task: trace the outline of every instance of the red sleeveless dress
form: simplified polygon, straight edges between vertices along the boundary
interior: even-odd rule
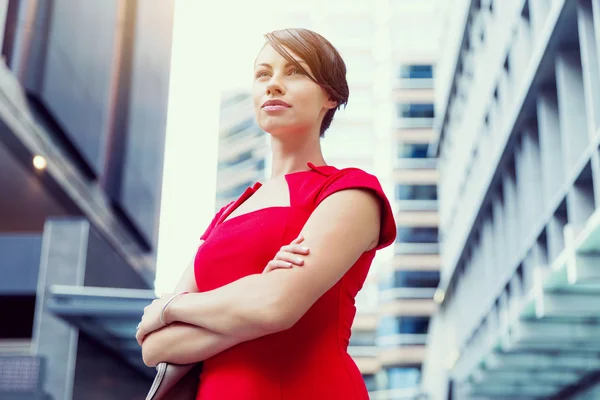
[[[250,274],[260,274],[282,245],[287,244],[297,237],[311,213],[323,199],[338,191],[353,188],[369,189],[381,198],[382,216],[380,240],[376,248],[363,254],[341,279],[317,301],[293,327],[287,330],[242,343],[205,360],[197,396],[198,400],[319,400],[323,399],[368,400],[368,395],[364,382],[356,365],[347,352],[351,329],[356,310],[354,300],[365,280],[376,251],[395,242],[396,228],[392,210],[377,178],[361,170],[352,168],[339,170],[331,166],[316,167],[309,162],[309,170],[285,175],[290,193],[290,206],[269,207],[234,217],[226,221],[227,216],[260,187],[260,182],[250,188],[237,200],[219,211],[202,237],[205,242],[198,250],[195,259],[195,279],[200,292],[216,289]]]

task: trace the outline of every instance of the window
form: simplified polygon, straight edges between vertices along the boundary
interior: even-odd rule
[[[33,318],[36,302],[35,296],[29,295],[10,294],[10,292],[0,296],[0,305],[5,309],[10,309],[14,316],[11,319],[11,323],[3,324],[2,329],[0,329],[0,340],[5,339],[30,339],[32,336],[33,327],[34,323]]]
[[[241,184],[231,189],[224,191],[218,193],[217,196],[221,198],[225,198],[227,199],[241,196],[248,187],[253,185],[254,181],[249,181]]]
[[[240,93],[233,96],[223,100],[221,103],[221,108],[231,107],[232,106],[238,103],[240,103],[244,101],[251,101],[251,97],[250,93]]]
[[[420,383],[421,373],[420,367],[395,367],[387,369],[389,390],[397,389],[407,389],[414,388],[418,387]]]
[[[428,158],[428,150],[429,144],[423,143],[400,143],[398,146],[398,158]]]
[[[437,200],[437,185],[406,185],[402,184],[396,186],[396,200]]]
[[[395,287],[405,287],[428,288],[437,288],[438,284],[439,284],[440,274],[438,271],[395,271],[394,275]]]
[[[434,227],[397,227],[397,235],[396,242],[401,243],[438,243],[438,228]]]
[[[399,333],[404,334],[427,334],[428,331],[430,318],[428,317],[419,316],[417,317],[403,317],[397,318],[398,320]]]
[[[230,129],[229,133],[228,131],[228,136],[233,136],[238,133],[250,128],[255,124],[253,119],[248,119]]]
[[[222,169],[237,165],[245,161],[249,160],[253,158],[253,154],[251,150],[241,153],[234,158],[226,161],[222,161],[218,163],[218,169]]]
[[[400,67],[399,78],[404,79],[433,79],[433,69],[432,65],[403,65]]]
[[[405,317],[385,316],[380,319],[377,331],[378,336],[388,336],[400,334],[427,334],[428,332],[430,318],[423,316]]]
[[[430,103],[418,104],[403,104],[398,104],[398,114],[400,118],[434,118],[434,105]]]
[[[376,377],[375,375],[363,375],[363,379],[367,388],[369,392],[377,390],[378,387]]]
[[[349,345],[352,346],[375,346],[376,342],[376,332],[372,331],[365,332],[361,331],[353,331],[350,338]]]

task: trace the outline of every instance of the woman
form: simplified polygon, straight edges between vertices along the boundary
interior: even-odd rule
[[[255,62],[253,99],[258,125],[272,137],[272,178],[263,184],[257,183],[237,200],[220,210],[202,237],[203,242],[176,291],[197,292],[179,296],[167,304],[171,296],[163,296],[146,308],[137,337],[142,346],[145,363],[152,366],[160,362],[186,364],[205,360],[197,397],[202,400],[339,399],[369,399],[360,372],[346,351],[355,313],[354,298],[362,286],[376,251],[394,242],[396,230],[390,206],[376,178],[359,169],[339,169],[326,165],[321,151],[320,140],[340,106],[346,104],[349,94],[344,63],[336,49],[322,36],[305,29],[288,29],[270,33]],[[164,323],[159,319],[164,307]]]

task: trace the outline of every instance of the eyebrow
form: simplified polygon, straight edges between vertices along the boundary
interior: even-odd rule
[[[265,67],[272,68],[272,66],[270,64],[266,63],[263,63],[259,64],[255,67]],[[308,64],[305,61],[301,60],[296,60],[298,63],[306,65],[308,68]],[[293,65],[292,63],[288,61],[285,65],[285,68],[290,67],[288,66]]]

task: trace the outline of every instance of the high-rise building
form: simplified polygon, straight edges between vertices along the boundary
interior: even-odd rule
[[[385,256],[375,275],[378,288],[376,344],[379,369],[376,374],[377,390],[371,397],[378,399],[412,399],[420,394],[421,368],[426,349],[429,320],[437,308],[433,298],[439,278],[440,258],[438,248],[437,181],[437,161],[428,153],[428,148],[438,138],[433,129],[434,115],[434,73],[437,55],[437,30],[435,24],[437,0],[413,2],[391,1],[380,2],[374,10],[375,36],[373,55],[375,67],[373,93],[375,156],[375,172],[388,192],[394,208],[397,225],[397,239],[389,255]]]
[[[600,397],[600,365],[598,341],[599,295],[598,245],[600,192],[600,68],[600,0],[477,0],[448,1],[444,53],[437,67],[436,122],[441,135],[435,147],[439,156],[439,194],[440,228],[443,267],[437,294],[441,309],[430,323],[430,345],[424,368],[424,387],[432,399],[513,398],[591,399]]]
[[[119,2],[20,1],[0,0],[0,35],[3,39],[0,78],[0,307],[3,311],[0,335],[0,398],[36,398],[73,399],[141,398],[148,387],[148,369],[143,364],[133,335],[143,307],[150,300],[153,285],[169,82],[173,5],[170,1]]]
[[[244,191],[258,181],[262,181],[266,178],[265,171],[265,164],[268,151],[267,147],[268,143],[265,134],[258,125],[255,118],[251,94],[248,90],[241,89],[227,92],[222,94],[220,108],[219,129],[216,206],[217,210],[241,196]]]

